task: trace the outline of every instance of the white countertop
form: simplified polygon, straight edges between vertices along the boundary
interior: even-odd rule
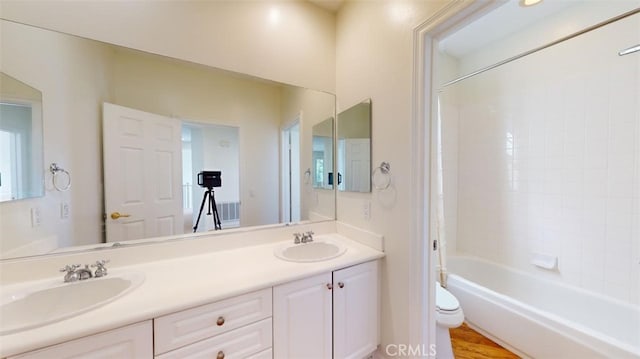
[[[164,315],[287,282],[381,258],[385,255],[381,252],[337,234],[329,234],[332,239],[338,241],[347,247],[347,251],[339,257],[321,262],[303,263],[289,262],[276,258],[273,253],[275,248],[286,242],[279,242],[212,252],[198,255],[158,261],[110,269],[110,275],[132,271],[143,272],[146,278],[141,285],[128,294],[92,311],[52,324],[0,337],[0,357],[6,357],[154,318]],[[3,290],[10,291],[10,286]]]

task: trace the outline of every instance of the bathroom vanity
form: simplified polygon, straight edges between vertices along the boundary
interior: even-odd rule
[[[384,253],[337,234],[329,234],[330,241],[344,247],[344,253],[334,258],[316,262],[296,262],[283,260],[274,254],[290,241],[242,247],[112,269],[109,275],[114,276],[133,271],[145,274],[144,282],[129,293],[99,308],[47,325],[0,336],[1,358],[19,358],[113,357],[124,358],[180,358],[204,355],[217,358],[297,358],[312,355],[319,358],[363,357],[376,350],[378,344],[379,292],[379,260]]]

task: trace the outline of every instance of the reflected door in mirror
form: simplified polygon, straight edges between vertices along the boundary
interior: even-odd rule
[[[181,149],[181,124],[179,120],[111,104],[104,102],[103,109],[104,133],[103,146],[104,150],[106,234],[107,242],[114,242],[182,233]]]
[[[371,100],[366,100],[338,114],[338,126],[337,135],[338,139],[337,158],[337,164],[338,174],[337,178],[338,188],[341,191],[358,192],[371,192]]]

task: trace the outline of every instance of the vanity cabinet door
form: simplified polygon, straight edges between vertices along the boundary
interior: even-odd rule
[[[342,359],[350,358],[359,359],[375,351],[379,342],[378,327],[379,310],[378,269],[378,261],[373,261],[333,272],[333,322],[334,330],[333,335],[334,357]]]
[[[100,358],[136,359],[153,358],[152,327],[152,321],[146,321],[125,327],[82,338],[12,357],[7,359],[19,358],[24,359],[50,359],[54,358],[59,359],[69,358],[78,359],[102,359]]]
[[[332,358],[332,280],[331,273],[323,274],[274,287],[273,291],[274,301],[273,315],[274,329],[273,352],[274,358],[283,359],[299,359]]]

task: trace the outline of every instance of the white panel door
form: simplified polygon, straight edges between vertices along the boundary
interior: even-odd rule
[[[370,139],[345,139],[344,144],[345,162],[344,164],[345,168],[342,174],[342,179],[345,191],[358,192],[370,192],[370,186],[371,177],[370,168]]]
[[[274,358],[283,359],[296,359],[300,358],[313,359],[332,358],[332,294],[331,273],[327,273],[274,287],[273,296],[273,321],[274,325],[273,338],[273,350]]]
[[[360,359],[376,350],[378,343],[379,314],[378,295],[378,262],[374,261],[333,272],[333,320],[334,358],[346,359],[347,358]]]
[[[103,103],[103,140],[106,237],[108,242],[114,242],[182,233],[181,149],[181,122],[175,119],[107,103]],[[124,216],[116,219],[111,215],[116,212]]]

